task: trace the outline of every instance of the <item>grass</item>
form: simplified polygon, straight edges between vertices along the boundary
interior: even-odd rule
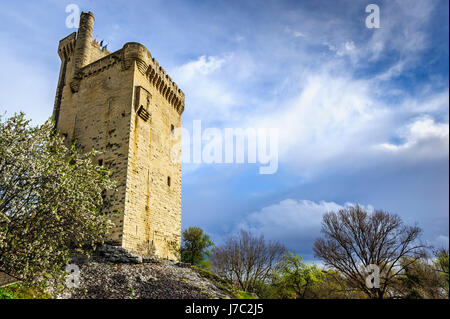
[[[250,293],[243,291],[238,290],[234,288],[230,282],[222,278],[211,272],[201,268],[194,266],[190,267],[197,272],[200,276],[214,283],[218,287],[225,293],[229,295],[231,298],[238,299],[256,299]]]
[[[251,293],[239,290],[236,290],[236,295],[237,299],[255,299],[255,298]]]
[[[51,296],[47,293],[43,287],[39,286],[32,285],[27,283],[16,283],[0,288],[0,299],[51,299]]]

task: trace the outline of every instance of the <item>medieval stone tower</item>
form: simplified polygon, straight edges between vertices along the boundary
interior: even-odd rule
[[[127,43],[119,50],[113,53],[101,48],[93,39],[94,15],[90,12],[82,12],[79,29],[60,41],[58,51],[62,63],[57,88],[53,116],[57,128],[69,143],[76,141],[86,152],[93,148],[103,152],[97,159],[98,163],[109,167],[117,184],[117,191],[105,194],[108,204],[105,209],[114,216],[115,227],[110,235],[110,242],[142,255],[156,255],[160,257],[174,259],[175,255],[170,248],[170,243],[180,243],[181,227],[181,163],[171,159],[171,151],[179,145],[172,137],[174,129],[181,126],[181,116],[184,110],[185,100],[184,94],[160,66],[144,45],[137,43]]]

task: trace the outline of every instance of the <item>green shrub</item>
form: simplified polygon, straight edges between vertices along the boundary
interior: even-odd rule
[[[0,299],[52,299],[49,293],[44,290],[46,289],[42,286],[33,285],[26,283],[17,283],[19,284],[14,284],[1,288],[0,289]]]

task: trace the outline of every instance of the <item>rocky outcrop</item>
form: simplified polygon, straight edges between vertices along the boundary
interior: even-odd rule
[[[213,298],[228,299],[233,297],[229,290],[202,275],[198,270],[185,264],[179,264],[168,260],[146,259],[130,257],[125,257],[116,251],[112,252],[106,249],[105,255],[109,254],[113,259],[117,259],[117,263],[92,261],[88,261],[79,265],[80,270],[78,288],[65,288],[57,297],[64,299],[137,299],[202,299]],[[118,262],[129,258],[131,263]]]

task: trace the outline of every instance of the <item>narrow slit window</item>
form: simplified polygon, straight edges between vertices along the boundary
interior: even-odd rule
[[[174,129],[175,129],[173,124],[171,124],[171,135],[174,136]]]
[[[141,117],[146,123],[150,117],[150,115],[148,111],[141,105],[139,108],[137,113],[139,117]]]
[[[171,179],[169,175],[167,178],[167,184],[170,188],[171,184]]]

